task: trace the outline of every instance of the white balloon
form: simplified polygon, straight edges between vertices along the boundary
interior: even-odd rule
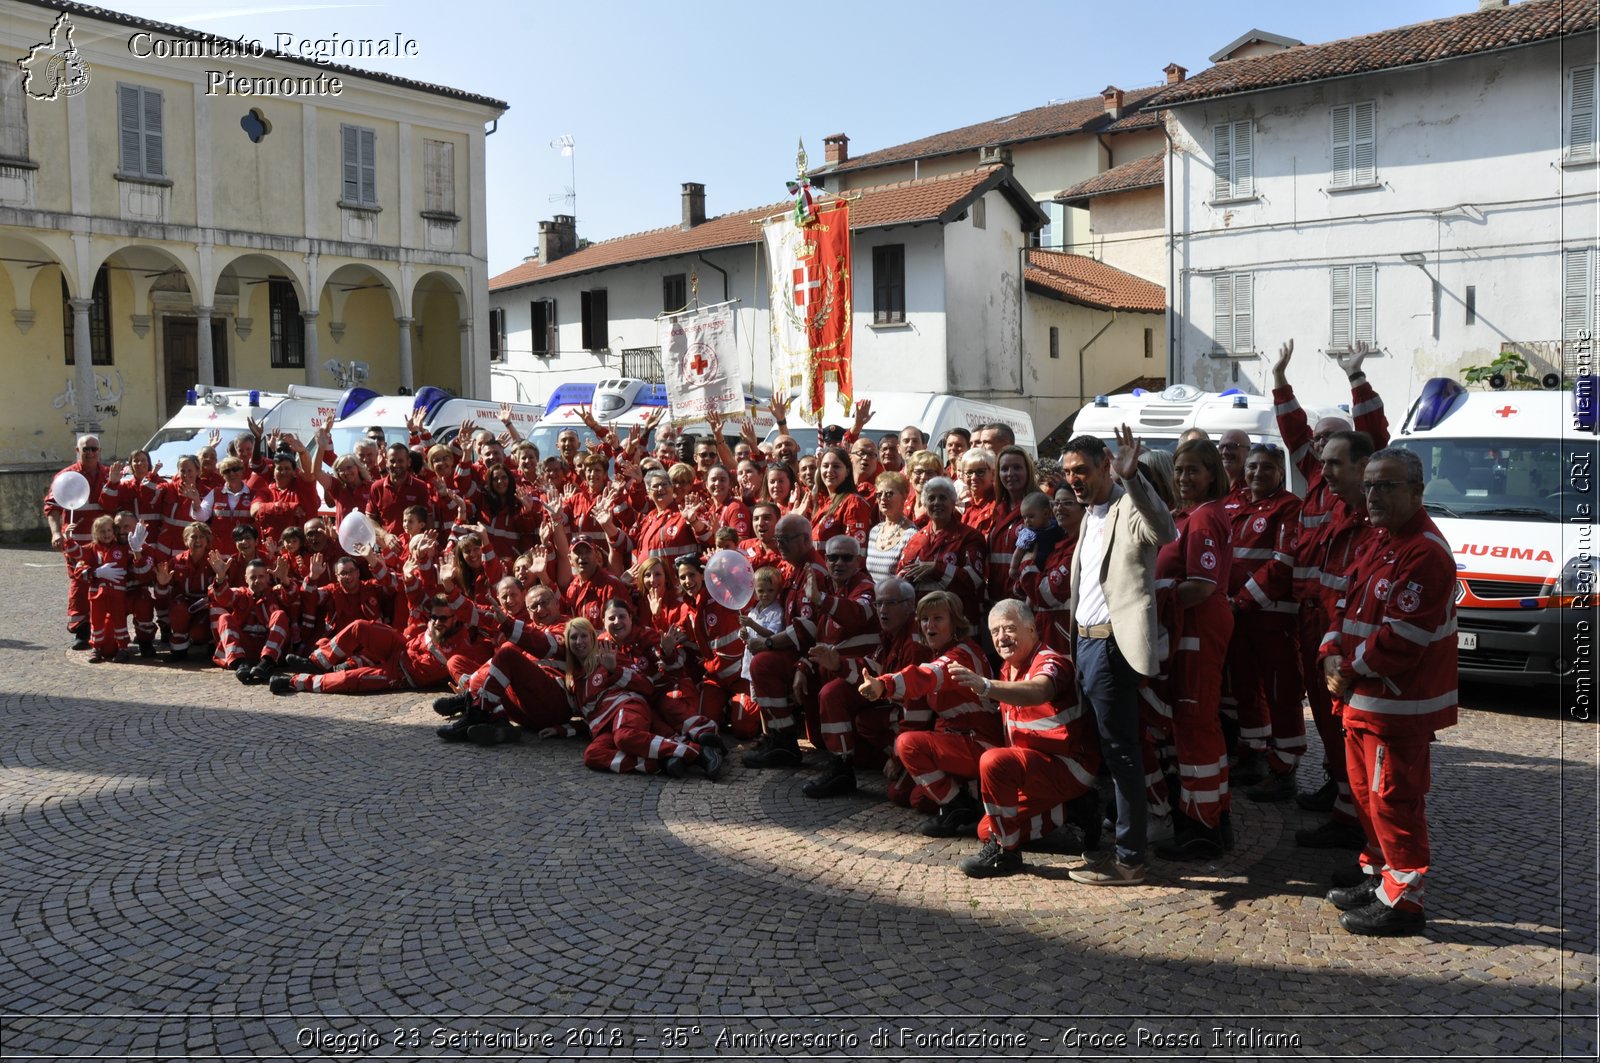
[[[713,600],[727,608],[737,610],[744,608],[754,596],[754,572],[750,561],[743,553],[733,550],[720,550],[713,553],[705,568],[704,581],[708,592]]]
[[[365,514],[357,510],[351,510],[341,523],[338,530],[338,539],[345,552],[352,554],[358,554],[373,546],[376,540],[375,530]]]
[[[64,470],[56,475],[52,482],[51,491],[54,502],[64,508],[70,510],[76,510],[88,502],[90,495],[90,483],[81,473],[71,470]]]

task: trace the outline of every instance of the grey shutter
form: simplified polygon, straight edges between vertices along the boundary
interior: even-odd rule
[[[1353,105],[1352,110],[1351,166],[1350,183],[1357,186],[1374,184],[1376,180],[1375,161],[1375,103],[1370,101]]]
[[[164,176],[164,138],[162,117],[163,95],[159,90],[145,88],[140,90],[143,98],[142,103],[144,155],[142,172],[145,176],[156,177]]]
[[[1566,349],[1568,364],[1572,362],[1577,344],[1586,338],[1592,351],[1594,332],[1595,279],[1594,274],[1595,248],[1566,250],[1564,262],[1563,307],[1563,339]]]
[[[28,144],[26,103],[21,84],[22,71],[13,64],[0,65],[0,156],[21,159],[28,158]]]
[[[557,302],[554,298],[545,300],[546,309],[545,322],[545,351],[551,354],[559,354],[558,335]]]
[[[360,129],[360,202],[367,204],[376,204],[376,190],[375,131],[370,129]]]
[[[1213,336],[1215,353],[1231,353],[1233,346],[1233,277],[1229,275],[1220,275],[1213,278]]]
[[[1342,351],[1350,349],[1352,341],[1351,334],[1351,266],[1335,266],[1330,269],[1331,287],[1331,325],[1329,346],[1331,350]]]
[[[1253,127],[1251,122],[1247,120],[1233,123],[1233,134],[1231,186],[1231,198],[1246,198],[1253,195]]]
[[[1335,188],[1348,187],[1351,183],[1351,108],[1348,104],[1331,108],[1330,185]]]
[[[1214,181],[1213,198],[1220,200],[1231,198],[1232,168],[1231,164],[1232,152],[1232,126],[1225,123],[1214,127],[1213,148]]]
[[[1351,291],[1352,309],[1351,322],[1352,340],[1365,343],[1370,347],[1376,346],[1375,325],[1375,266],[1370,263],[1351,267]]]
[[[355,126],[341,125],[342,189],[341,198],[347,202],[358,202],[360,197],[360,130]]]
[[[453,144],[445,141],[425,140],[424,163],[425,209],[431,212],[454,213],[453,178]]]
[[[130,175],[142,175],[141,110],[141,95],[138,86],[118,84],[120,172]]]
[[[1233,332],[1234,352],[1244,354],[1254,351],[1253,330],[1253,274],[1234,274],[1233,283]]]
[[[1574,161],[1593,160],[1597,155],[1596,92],[1597,66],[1575,67],[1569,74],[1569,94],[1567,158]]]

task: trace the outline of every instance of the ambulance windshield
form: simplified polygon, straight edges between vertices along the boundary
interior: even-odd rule
[[[1406,440],[1401,444],[1419,454],[1425,470],[1424,504],[1434,516],[1485,519],[1594,522],[1595,491],[1595,440],[1580,436],[1573,440],[1541,439],[1424,438]]]

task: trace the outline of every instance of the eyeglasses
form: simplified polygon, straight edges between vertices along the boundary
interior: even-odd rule
[[[1240,451],[1247,449],[1247,445],[1240,443],[1224,443],[1218,445],[1218,450],[1228,452]]]
[[[86,453],[95,452],[99,452],[100,448],[99,446],[84,446],[80,448],[80,452]]]
[[[1375,493],[1386,494],[1402,486],[1422,483],[1421,481],[1407,480],[1398,481],[1392,480],[1378,480],[1374,481],[1362,481],[1359,488],[1363,494],[1370,494]]]
[[[911,604],[911,599],[885,599],[879,598],[876,603],[878,607],[897,606],[901,606]]]
[[[830,563],[846,562],[854,560],[859,555],[853,554],[828,554],[825,559]]]
[[[447,623],[454,619],[453,614],[448,614],[446,615],[430,615],[430,621],[440,623]]]

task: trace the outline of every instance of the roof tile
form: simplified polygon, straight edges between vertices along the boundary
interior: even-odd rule
[[[1024,277],[1028,286],[1082,305],[1098,309],[1140,312],[1160,312],[1166,309],[1166,292],[1161,286],[1086,256],[1037,249],[1029,251]]]
[[[491,292],[606,267],[720,248],[758,243],[762,236],[755,222],[792,207],[792,200],[715,217],[687,230],[672,226],[599,242],[549,263],[526,262],[489,280]],[[938,219],[985,187],[1008,177],[1009,171],[992,166],[939,176],[860,189],[860,198],[852,204],[851,228],[862,229]]]
[[[1064,190],[1054,197],[1055,201],[1073,204],[1107,194],[1162,186],[1164,182],[1164,152],[1155,153],[1114,167]]]
[[[1139,112],[1140,105],[1164,85],[1125,91],[1121,118],[1113,119],[1106,113],[1101,95],[1050,104],[850,158],[842,164],[817,167],[810,172],[823,175],[842,173],[918,159],[976,150],[985,146],[1011,144],[1029,140],[1075,133],[1109,133],[1156,127],[1156,115]]]
[[[1600,21],[1600,7],[1588,0],[1530,0],[1501,8],[1493,8],[1316,45],[1305,45],[1261,56],[1225,61],[1152,95],[1142,103],[1146,111],[1204,99],[1263,90],[1288,85],[1416,65],[1549,40],[1595,30]]]

